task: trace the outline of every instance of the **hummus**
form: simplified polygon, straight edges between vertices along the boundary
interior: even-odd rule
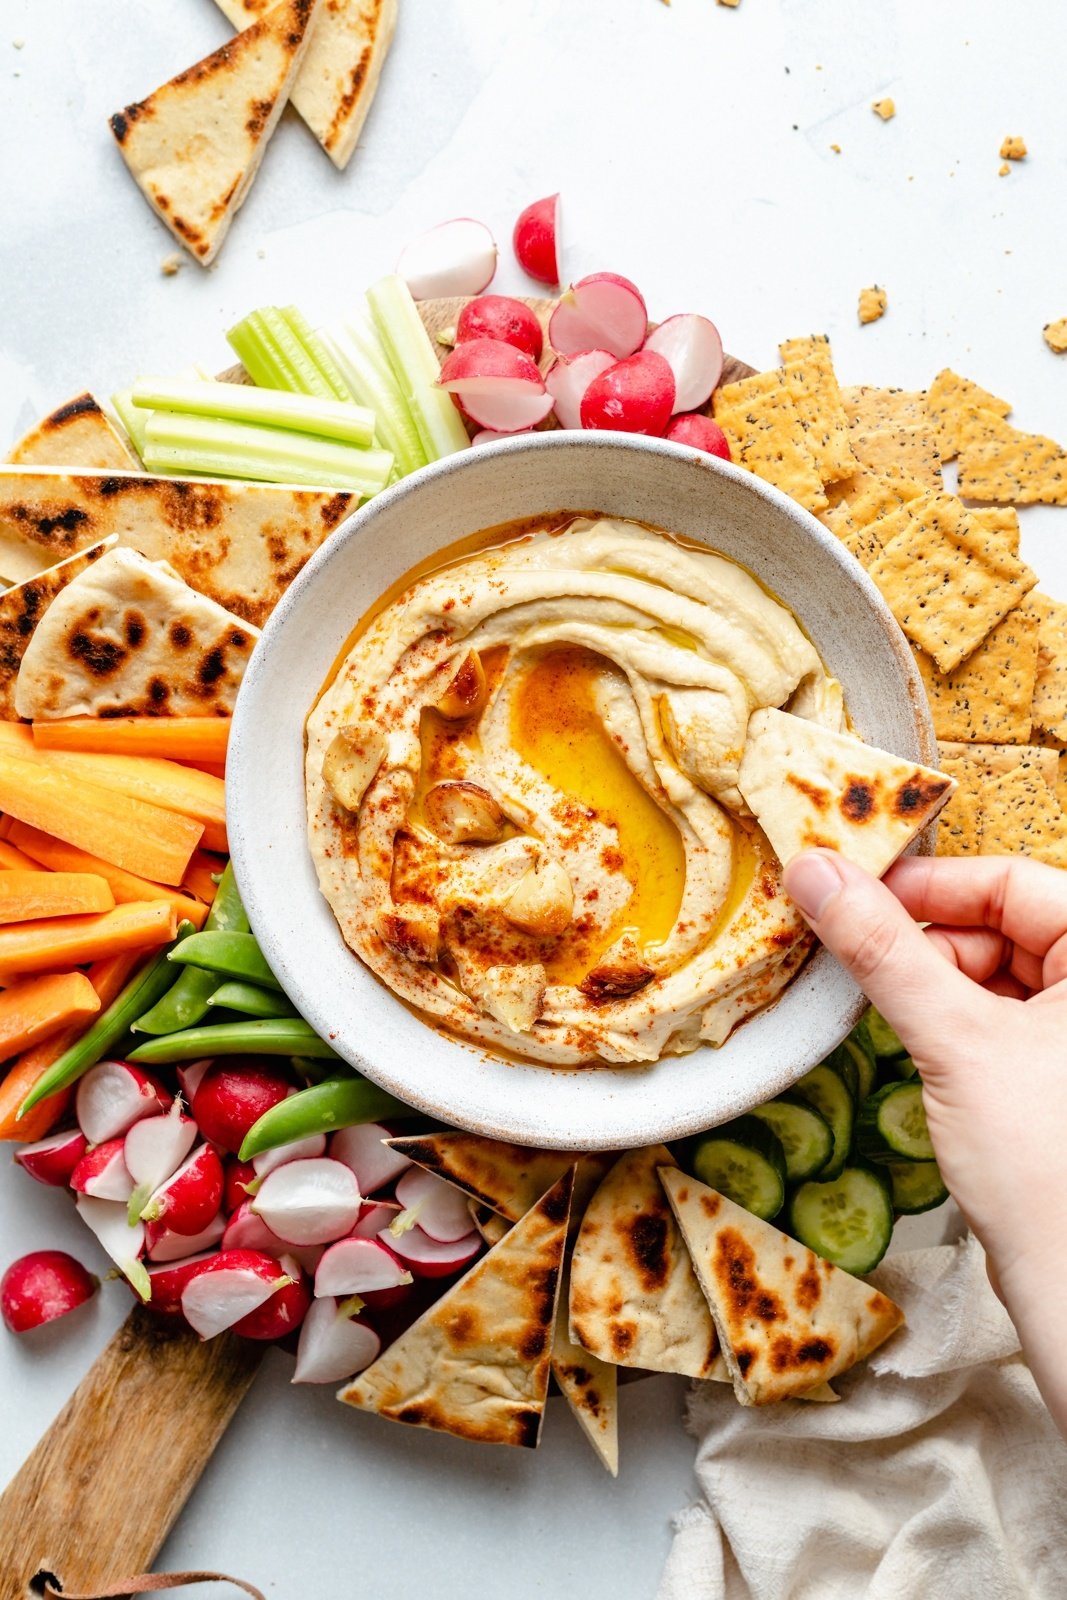
[[[641,1063],[724,1040],[735,1025],[782,990],[812,946],[810,933],[780,888],[780,864],[736,788],[749,717],[759,707],[783,707],[838,730],[845,724],[841,692],[791,613],[735,562],[630,522],[576,519],[563,528],[514,539],[416,579],[361,629],[308,719],[306,776],[310,840],[320,884],[348,944],[378,977],[429,1021],[480,1045],[546,1064]]]

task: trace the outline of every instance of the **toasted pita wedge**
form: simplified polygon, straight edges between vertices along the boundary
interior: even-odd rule
[[[397,14],[397,0],[328,0],[311,25],[306,54],[291,88],[290,101],[337,167],[343,169],[353,153],[376,92],[381,71],[393,37]],[[226,17],[237,27],[246,27],[269,8],[272,0],[215,0]]]
[[[860,740],[776,709],[761,709],[751,716],[737,785],[783,865],[801,850],[818,846],[833,848],[876,875],[881,875],[943,807],[956,786],[954,778],[863,744]]]
[[[343,1402],[402,1422],[447,1432],[473,1441],[535,1447],[538,1443],[548,1386],[551,1350],[573,1181],[569,1170],[486,1256],[394,1342],[380,1358],[338,1393]]]
[[[486,1243],[491,1246],[499,1242],[511,1225],[505,1218],[473,1199],[468,1199],[468,1207],[474,1226]]]
[[[854,1365],[883,1343],[903,1321],[903,1314],[893,1302],[872,1287],[820,1258],[784,1233],[672,1166],[665,1166],[659,1174],[713,1316],[738,1400],[744,1405],[762,1405],[803,1394]]]
[[[200,264],[207,265],[217,253],[234,216],[246,196],[309,43],[309,28],[321,0],[281,0],[262,18],[212,54],[167,82],[145,99],[110,117],[110,126],[126,163],[146,199],[177,239]]]
[[[15,706],[15,688],[22,661],[35,630],[56,597],[67,585],[90,567],[118,542],[113,536],[0,593],[0,720],[16,720],[18,716]]]
[[[601,1183],[587,1207],[575,1242],[570,1285],[570,1336],[577,1345],[610,1363],[707,1378],[721,1369],[717,1336],[683,1241],[658,1180],[657,1168],[671,1163],[670,1153],[663,1145],[624,1152]]]
[[[91,393],[85,392],[64,404],[42,419],[17,442],[6,458],[8,463],[19,465],[41,464],[56,467],[81,467],[111,470],[140,471],[140,462]]]
[[[618,1472],[618,1394],[617,1369],[574,1343],[569,1336],[569,1271],[564,1271],[559,1299],[552,1348],[551,1371],[572,1412],[602,1462],[614,1478]]]
[[[133,473],[101,473],[0,466],[0,576],[16,584],[114,534],[122,547],[135,549],[150,560],[165,560],[193,587],[247,622],[260,626],[308,558],[358,503],[349,493],[283,486],[156,477]]]
[[[18,715],[30,721],[81,716],[179,715],[183,716],[230,715],[259,631],[190,587],[163,563],[153,563],[133,550],[113,549],[69,583],[50,605],[26,648],[16,684],[15,703]]]
[[[577,1156],[573,1153],[525,1147],[461,1131],[450,1131],[419,1136],[400,1137],[382,1141],[442,1178],[488,1208],[511,1221],[517,1221],[571,1166],[577,1165],[572,1211],[576,1220],[614,1158],[610,1155]]]

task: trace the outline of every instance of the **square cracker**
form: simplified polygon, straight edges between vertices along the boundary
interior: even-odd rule
[[[791,496],[810,511],[819,512],[828,504],[801,419],[794,401],[779,379],[775,388],[756,394],[750,399],[727,410],[715,405],[715,416],[728,438],[734,458],[738,463]],[[739,389],[752,380],[747,380],[727,388]]]
[[[1067,753],[1061,753],[1058,758],[1058,772],[1056,782],[1056,793],[1062,810],[1067,816]]]
[[[964,773],[954,764],[942,760],[941,767],[946,773],[957,780],[959,786],[953,793],[941,812],[938,820],[935,853],[940,856],[970,856],[979,854],[981,839],[981,805],[978,782],[968,782]]]
[[[940,489],[942,484],[940,457],[935,434],[928,422],[881,427],[866,431],[852,430],[850,434],[852,450],[863,467],[890,477],[903,477],[931,489]]]
[[[902,425],[919,424],[931,425],[924,392],[873,386],[854,386],[841,389],[842,402],[850,427],[861,432]]]
[[[823,485],[849,477],[855,471],[857,463],[850,446],[848,424],[841,400],[840,390],[833,366],[829,343],[824,335],[789,341],[781,346],[784,380],[798,410]]]
[[[1039,618],[1037,675],[1033,699],[1032,716],[1034,727],[1059,741],[1067,743],[1067,605],[1042,594],[1032,596]]]
[[[952,460],[958,453],[960,441],[960,427],[967,416],[977,409],[985,409],[1003,418],[1011,412],[1011,405],[985,390],[971,380],[961,377],[950,369],[943,369],[934,379],[927,392],[926,401],[928,412],[939,435],[939,447],[943,461]]]
[[[1006,504],[1041,503],[1067,505],[1067,450],[1050,438],[1016,429],[989,409],[975,411],[959,425],[958,493],[967,498]]]
[[[939,744],[941,769],[956,779],[959,786],[943,810],[939,819],[936,853],[940,855],[978,855],[981,841],[981,788],[985,781],[1023,767],[1052,785],[1057,779],[1056,752],[1034,745],[967,744],[945,741]]]
[[[1013,507],[988,506],[980,508],[969,508],[971,517],[982,527],[1002,535],[1010,552],[1018,556],[1020,547],[1020,527],[1018,513]]]
[[[941,672],[952,672],[1036,583],[1036,573],[1005,549],[1000,537],[980,528],[953,496],[930,494],[909,503],[910,526],[889,542],[871,568],[871,574],[901,626],[912,642],[931,655]]]
[[[897,526],[896,517],[903,505],[922,494],[922,489],[911,480],[896,478],[877,478],[867,483],[852,497],[838,499],[822,516],[825,525],[841,539],[847,540],[847,535],[863,531],[871,534],[879,547],[887,541],[883,524],[891,524],[894,532],[902,531],[903,524]]]
[[[1054,792],[1040,775],[1030,768],[1019,767],[1006,774],[986,780],[980,788],[981,827],[980,854],[1022,854],[1059,866],[1067,866],[1067,820]]]
[[[947,674],[940,672],[931,657],[921,650],[915,652],[931,709],[935,732],[939,739],[1020,744],[1029,740],[1031,729],[1031,707],[1038,667],[1038,635],[1039,613],[1034,604],[1024,603],[1013,608],[963,662]]]

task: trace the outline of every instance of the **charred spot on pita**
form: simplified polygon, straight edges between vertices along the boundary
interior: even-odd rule
[[[132,649],[136,649],[144,640],[147,626],[144,616],[134,610],[127,610],[124,619],[124,629],[127,645]]]
[[[186,623],[176,619],[169,626],[169,637],[172,645],[177,649],[181,650],[187,648],[192,641],[192,632]]]
[[[523,1336],[519,1345],[519,1354],[525,1361],[534,1361],[541,1357],[545,1352],[547,1341],[547,1330],[543,1327],[529,1329]]]
[[[170,689],[166,682],[158,677],[153,677],[148,684],[148,697],[152,707],[159,707],[166,703],[170,696]]]
[[[735,1360],[742,1378],[746,1376],[755,1356],[755,1352],[745,1347],[738,1347],[735,1351]]]
[[[92,394],[84,393],[56,409],[46,420],[52,427],[57,427],[80,416],[92,414],[101,414],[101,409]]]
[[[876,794],[874,786],[869,780],[857,778],[850,779],[840,802],[840,807],[844,815],[853,823],[861,823],[869,820],[876,810]]]
[[[717,1238],[714,1271],[722,1290],[724,1298],[734,1314],[739,1317],[748,1316],[767,1323],[783,1319],[784,1309],[778,1297],[758,1281],[755,1251],[736,1229],[723,1227]]]
[[[226,673],[226,665],[222,649],[216,645],[204,654],[197,673],[199,682],[206,687],[214,684]]]
[[[68,645],[69,653],[96,677],[108,677],[114,674],[126,659],[128,652],[122,645],[99,635],[95,636],[78,629],[70,638]]]
[[[923,812],[938,800],[948,787],[947,781],[940,780],[925,780],[917,775],[901,785],[896,792],[893,799],[893,809],[900,816],[907,819]]]
[[[646,1287],[660,1287],[666,1283],[669,1272],[668,1224],[667,1217],[648,1213],[643,1213],[635,1216],[626,1231],[626,1240],[633,1260]]]
[[[807,798],[817,811],[824,812],[829,809],[830,801],[830,795],[824,788],[794,775],[788,775],[787,781]]]

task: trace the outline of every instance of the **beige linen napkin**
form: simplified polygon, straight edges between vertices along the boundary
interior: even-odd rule
[[[1067,1595],[1067,1452],[1042,1403],[1007,1314],[988,1285],[981,1246],[970,1236],[961,1242],[892,1256],[871,1279],[904,1308],[908,1324],[860,1368],[834,1382],[843,1402],[835,1406],[779,1405],[760,1410],[739,1407],[729,1391],[710,1383],[694,1386],[688,1422],[699,1443],[695,1470],[705,1501],[682,1512],[656,1600],[1063,1600]]]

